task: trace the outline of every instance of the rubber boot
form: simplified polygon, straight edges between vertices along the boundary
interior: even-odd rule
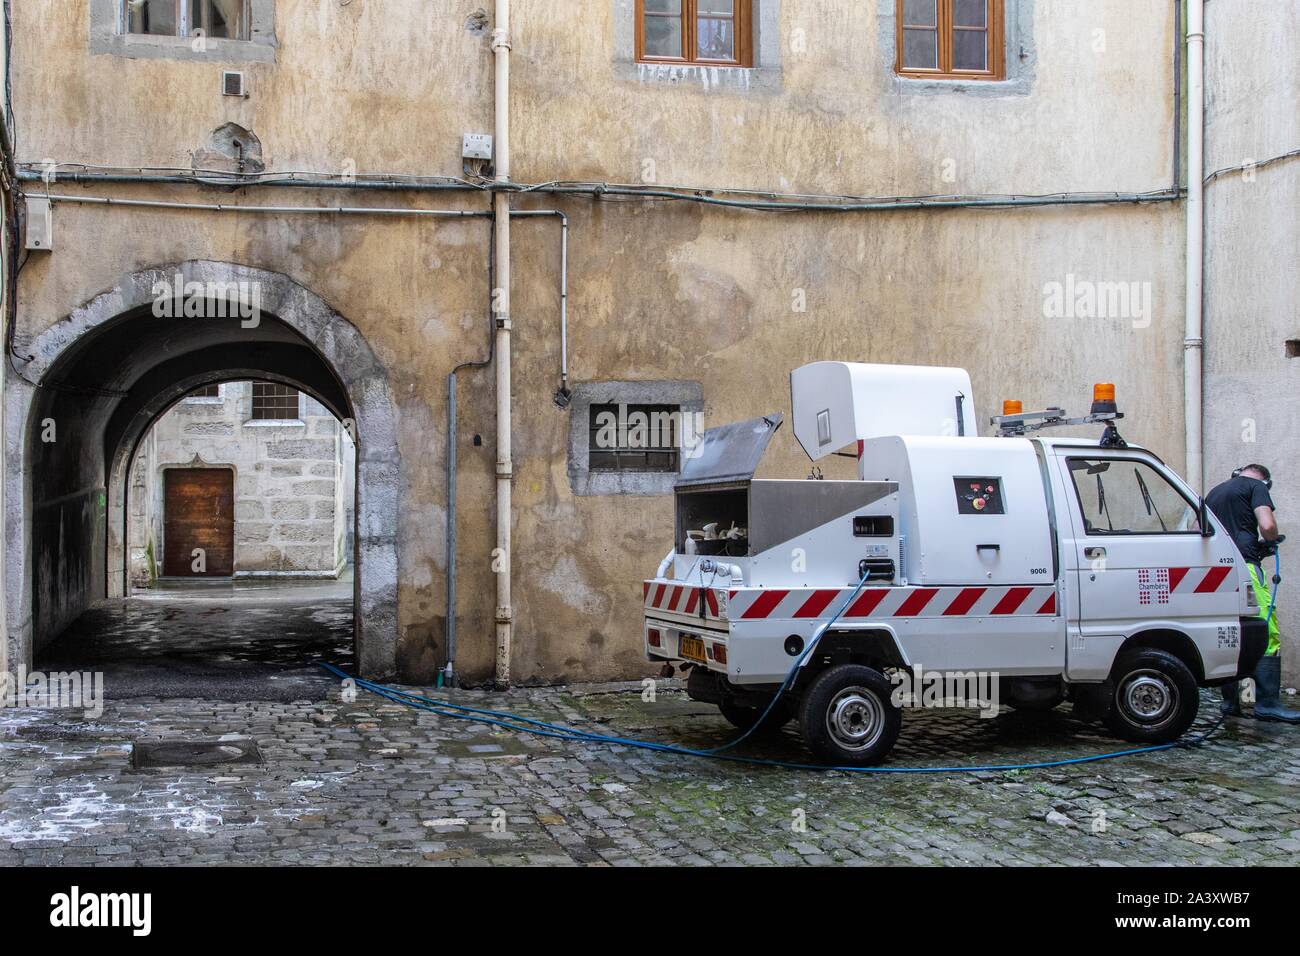
[[[1280,655],[1267,655],[1260,660],[1254,675],[1256,686],[1256,701],[1254,712],[1256,719],[1278,721],[1294,724],[1300,724],[1300,711],[1291,710],[1283,705],[1280,698],[1281,682],[1281,662]]]
[[[1235,680],[1221,686],[1220,690],[1223,698],[1220,709],[1222,715],[1238,717],[1243,715],[1240,704],[1240,683]]]

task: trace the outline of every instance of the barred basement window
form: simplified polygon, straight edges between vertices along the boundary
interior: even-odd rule
[[[588,470],[592,472],[677,472],[679,465],[680,424],[681,409],[679,405],[615,404],[594,405],[590,405]]]
[[[135,34],[177,36],[183,37],[200,35],[211,38],[248,39],[248,0],[123,0],[123,12],[122,23],[126,33]]]
[[[220,398],[220,383],[198,388],[190,392],[185,398],[189,399]]]
[[[275,383],[257,381],[253,383],[251,420],[295,420],[299,418],[299,392],[294,388]]]

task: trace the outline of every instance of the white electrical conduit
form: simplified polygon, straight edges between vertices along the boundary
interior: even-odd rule
[[[493,554],[493,569],[496,574],[496,642],[495,685],[502,690],[510,685],[513,625],[512,584],[512,484],[513,476],[512,451],[511,252],[511,204],[509,192],[502,188],[493,195],[495,242],[495,273],[497,289],[493,290],[495,322],[496,447],[496,547]],[[496,0],[491,45],[494,62],[495,183],[503,187],[510,184],[511,145],[510,140],[510,0]]]
[[[1202,423],[1203,401],[1203,370],[1204,172],[1204,0],[1188,0],[1187,59],[1188,90],[1187,141],[1186,251],[1184,365],[1186,477],[1198,494],[1203,491],[1203,446]]]
[[[568,292],[568,265],[569,221],[567,215],[558,210],[511,210],[510,215],[515,218],[526,217],[557,217],[560,223],[561,229],[560,302],[560,332],[561,386],[555,402],[562,407],[568,405],[569,390],[567,310]]]

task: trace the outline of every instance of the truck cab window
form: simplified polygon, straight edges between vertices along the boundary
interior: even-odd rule
[[[1200,533],[1197,510],[1188,499],[1161,474],[1144,462],[1128,459],[1070,458],[1068,464],[1087,535],[1096,535]]]

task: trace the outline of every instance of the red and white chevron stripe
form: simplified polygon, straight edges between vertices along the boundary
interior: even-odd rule
[[[971,587],[873,587],[862,590],[840,616],[842,620],[871,618],[1038,615],[1052,615],[1057,612],[1055,586],[975,586]],[[729,616],[732,621],[764,619],[820,619],[834,614],[853,594],[853,588],[825,589],[772,589],[739,589],[730,593]]]
[[[646,611],[654,610],[716,620],[722,619],[718,595],[714,589],[691,585],[679,585],[646,581],[643,584],[643,606]]]
[[[986,617],[1055,615],[1058,610],[1054,585],[1024,586],[914,587],[871,587],[861,590],[840,617],[845,620],[922,617]],[[696,586],[648,581],[643,583],[644,610],[721,621],[781,619],[801,620],[826,618],[838,611],[853,594],[853,588],[802,589],[754,588],[729,590],[726,614],[722,614],[718,590]],[[1146,569],[1149,575],[1157,575],[1161,591],[1167,573],[1169,594],[1202,594],[1238,590],[1232,566],[1217,566],[1209,568]]]
[[[1179,594],[1196,593],[1208,593],[1238,590],[1238,585],[1231,565],[1219,565],[1207,569],[1197,568],[1168,568],[1170,592]]]

